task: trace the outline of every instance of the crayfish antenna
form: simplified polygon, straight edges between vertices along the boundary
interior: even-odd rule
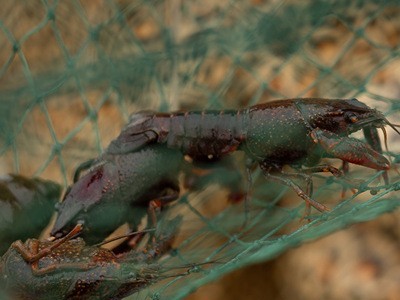
[[[384,142],[386,151],[389,152],[388,148],[387,139],[388,141],[386,129],[382,126],[381,128],[384,136]],[[389,180],[387,171],[386,171],[382,174],[383,180],[384,178],[385,185],[387,185],[389,184]],[[389,160],[391,167],[393,164],[391,157],[389,155]]]
[[[152,232],[156,230],[155,228],[149,228],[151,229],[146,229],[133,232],[132,232],[122,235],[106,240],[94,245],[94,246],[99,247],[104,245],[115,241],[121,239],[132,236],[134,236],[145,233],[150,232]]]
[[[387,134],[387,133],[384,127],[381,127],[382,131],[383,131],[384,139],[385,148],[387,152],[389,152],[388,148],[387,139],[388,141]]]
[[[397,129],[396,128],[396,127],[400,127],[400,125],[399,124],[395,124],[391,123],[388,119],[384,118],[383,119],[387,125],[388,125],[395,131],[400,135],[400,131]]]
[[[383,131],[385,147],[387,152],[389,153],[389,151],[387,141],[388,140],[387,135],[386,129],[383,127],[381,127],[382,131]],[[390,163],[393,167],[396,172],[396,173],[400,175],[400,173],[398,169],[393,163],[392,159],[389,155],[389,159]],[[385,181],[387,180],[384,175],[385,184],[389,184]],[[395,125],[393,126],[399,126],[400,128],[400,125],[393,124]],[[391,127],[395,129],[396,132],[398,132],[395,128],[391,126]],[[387,173],[385,173],[384,174],[387,178]]]

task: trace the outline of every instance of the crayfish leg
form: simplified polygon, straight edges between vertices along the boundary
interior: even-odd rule
[[[16,240],[18,241],[13,242],[11,246],[13,248],[22,256],[25,261],[30,262],[34,262],[35,260],[34,258],[36,254],[37,256],[37,251],[34,250],[38,248],[34,246],[33,250],[31,244],[39,241],[35,240],[28,240],[27,245],[28,243],[28,247],[23,244],[21,240]]]
[[[346,161],[342,161],[342,168],[344,177],[346,177],[348,175],[349,171],[349,163]],[[348,189],[347,186],[343,186],[342,191],[342,193],[341,196],[343,200],[345,197],[345,195]],[[357,191],[353,188],[351,188],[351,191],[354,195],[356,192]],[[352,180],[352,184],[354,181],[355,180]]]
[[[31,263],[31,267],[32,273],[36,276],[42,276],[55,271],[63,269],[80,270],[86,270],[95,267],[88,264],[82,263],[56,263],[39,269],[38,260],[43,257],[50,253],[46,251],[46,255],[41,255],[44,253],[39,250],[39,240],[29,240],[27,248],[22,242],[18,240],[11,245],[22,257],[26,261]],[[64,243],[67,240],[63,240]],[[57,244],[58,246],[62,244]]]
[[[310,197],[312,196],[313,190],[313,184],[311,176],[309,174],[305,174],[301,172],[294,173],[290,173],[281,171],[280,174],[287,178],[290,178],[299,179],[305,182],[306,184],[306,194]]]
[[[151,224],[154,228],[157,227],[157,213],[162,207],[171,202],[174,201],[179,198],[179,193],[180,191],[178,186],[177,188],[173,190],[171,194],[164,195],[150,201],[149,200],[148,211],[148,226]],[[151,235],[153,240],[155,239],[154,233],[149,234]]]
[[[322,204],[314,200],[299,186],[292,180],[288,178],[284,178],[285,174],[283,172],[282,176],[274,175],[270,174],[271,168],[271,167],[266,165],[266,164],[261,163],[260,166],[266,178],[271,180],[285,185],[291,188],[296,192],[299,197],[303,199],[306,203],[306,205],[309,205],[321,212],[329,211],[329,208]],[[299,175],[297,175],[302,173],[297,173],[295,174],[290,174],[293,175],[304,177],[302,176],[306,174]]]
[[[343,173],[338,169],[330,165],[326,164],[324,164],[320,165],[311,167],[303,168],[302,171],[308,173],[306,174],[315,173],[326,172],[330,173],[334,176],[338,178],[343,176]]]
[[[331,173],[334,177],[339,178],[345,178],[346,180],[346,175],[348,174],[349,168],[349,163],[345,161],[342,161],[342,171],[330,165],[326,164],[305,168],[301,170],[307,173],[313,173],[326,172]],[[342,190],[342,198],[344,198],[347,188],[345,185]],[[352,187],[351,191],[352,189],[353,195],[356,191]],[[352,183],[354,180],[353,178]]]
[[[35,244],[40,242],[36,240],[30,241],[35,248],[31,249],[31,247],[27,248],[21,241],[17,241],[12,244],[13,248],[20,253],[24,260],[30,263],[33,263],[37,261],[41,258],[46,256],[50,254],[52,250],[53,250],[74,237],[80,232],[82,231],[82,224],[77,224],[66,236],[56,241],[50,246],[38,251]]]
[[[331,173],[334,177],[339,178],[343,177],[344,175],[348,173],[348,162],[343,161],[343,172],[336,168],[330,165],[326,164],[319,165],[311,167],[303,168],[300,170],[308,174],[316,173],[325,172]],[[304,214],[303,219],[305,219],[309,216],[310,212],[311,206],[307,201],[306,204],[306,209]],[[343,187],[342,194],[342,199],[344,196],[344,194],[347,189],[346,187]],[[312,193],[308,195],[311,197]],[[355,192],[354,189],[353,192]]]
[[[65,269],[70,270],[76,270],[83,271],[95,268],[96,267],[94,264],[84,263],[80,262],[82,263],[76,262],[78,263],[59,263],[40,268],[40,269],[32,267],[32,271],[34,275],[38,276],[42,276],[53,272]]]
[[[289,173],[281,171],[281,174],[285,176],[286,177],[291,177],[296,179],[300,179],[306,182],[306,194],[311,198],[313,191],[313,184],[312,179],[310,175],[298,172],[299,173]],[[311,209],[312,205],[307,201],[305,201],[305,210],[301,219],[307,219],[311,213]]]

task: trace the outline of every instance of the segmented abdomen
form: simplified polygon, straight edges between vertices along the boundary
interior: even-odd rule
[[[245,119],[246,111],[242,110],[224,110],[220,111],[202,111],[180,112],[169,114],[158,114],[153,118],[154,128],[162,128],[158,138],[158,143],[166,143],[168,147],[180,149],[184,153],[194,158],[199,159],[206,158],[210,159],[217,158],[223,155],[236,150],[245,138]]]

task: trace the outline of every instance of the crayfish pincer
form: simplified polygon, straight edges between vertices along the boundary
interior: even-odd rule
[[[118,137],[106,149],[105,154],[118,155],[137,151],[153,143],[163,144],[167,147],[178,149],[183,153],[199,160],[209,159],[214,160],[234,151],[241,150],[252,160],[259,164],[267,178],[290,186],[310,205],[321,211],[326,211],[326,207],[310,198],[311,186],[306,193],[291,179],[296,178],[304,178],[311,185],[308,174],[316,172],[330,172],[335,175],[343,173],[334,167],[319,164],[321,158],[337,158],[343,160],[345,172],[349,162],[378,170],[388,170],[390,166],[389,162],[383,155],[377,128],[381,128],[386,136],[384,126],[388,125],[400,134],[395,125],[390,123],[381,112],[371,108],[356,99],[326,99],[308,98],[278,100],[238,110],[208,111],[190,111],[167,113],[141,112],[132,115],[129,122]],[[349,137],[350,134],[362,129],[367,143]],[[288,174],[282,171],[283,165],[288,165],[299,171]],[[388,182],[387,173],[383,174],[385,182]]]
[[[87,173],[76,181],[67,192],[63,200],[58,207],[58,214],[51,235],[55,237],[65,236],[77,223],[85,224],[81,236],[89,245],[100,242],[126,221],[134,232],[142,218],[147,214],[150,203],[155,199],[161,205],[165,204],[177,199],[179,195],[178,175],[182,164],[184,162],[183,155],[178,151],[164,148],[159,145],[154,145],[133,153],[129,153],[121,155],[113,155],[97,160]]]

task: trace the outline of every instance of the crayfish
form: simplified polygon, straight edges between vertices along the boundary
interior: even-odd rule
[[[337,158],[342,160],[346,172],[349,162],[378,170],[385,170],[384,179],[388,184],[387,171],[390,167],[390,163],[383,155],[377,128],[381,128],[386,136],[384,126],[388,125],[400,134],[395,125],[389,122],[382,113],[369,107],[356,99],[289,99],[270,102],[238,110],[204,111],[190,111],[167,113],[141,112],[131,115],[130,121],[115,140],[109,146],[103,155],[120,155],[144,149],[150,144],[163,144],[168,148],[177,149],[196,160],[215,160],[229,153],[239,150],[244,151],[249,159],[259,164],[265,176],[269,179],[289,186],[310,205],[321,211],[328,210],[325,206],[311,198],[312,184],[308,174],[318,172],[330,172],[337,177],[343,173],[333,166],[318,164],[322,158]],[[367,143],[348,136],[362,128]],[[294,182],[292,178],[304,178],[308,185],[306,192]],[[293,167],[298,173],[286,173],[281,169],[286,165]]]
[[[161,222],[155,233],[156,240],[147,242],[143,248],[129,251],[119,255],[114,254],[113,251],[97,246],[87,246],[82,238],[74,238],[82,229],[82,225],[78,224],[71,232],[61,239],[53,241],[41,241],[34,239],[30,239],[23,243],[19,241],[14,242],[1,260],[0,269],[0,285],[11,296],[23,299],[121,299],[139,291],[161,279],[185,275],[189,273],[169,273],[172,269],[183,268],[189,268],[197,265],[166,268],[159,263],[158,259],[170,250],[178,227],[182,218],[178,216],[173,219]]]

